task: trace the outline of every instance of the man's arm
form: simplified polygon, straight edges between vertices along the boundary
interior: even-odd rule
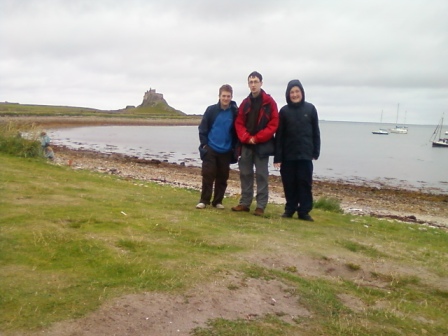
[[[243,102],[238,109],[238,113],[235,122],[235,127],[238,138],[242,144],[243,143],[248,144],[252,136],[250,134],[247,129],[245,125],[244,105],[245,105],[243,100]]]
[[[209,123],[210,113],[211,108],[209,106],[204,113],[200,125],[198,126],[199,134],[199,138],[201,147],[202,147],[208,144],[208,136],[210,129]]]

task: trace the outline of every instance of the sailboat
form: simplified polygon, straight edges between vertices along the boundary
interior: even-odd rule
[[[387,135],[390,133],[386,130],[381,128],[375,131],[372,131],[372,134],[383,135]],[[382,110],[381,115],[380,124],[382,124],[383,112]]]
[[[392,133],[401,134],[407,134],[408,132],[408,128],[405,126],[399,126],[398,123],[399,108],[399,104],[398,103],[397,109],[396,124],[395,128],[394,128],[388,130]]]
[[[444,147],[448,148],[448,138],[442,138],[442,132],[444,115],[442,115],[442,117],[433,134],[431,138],[432,143],[432,147]]]

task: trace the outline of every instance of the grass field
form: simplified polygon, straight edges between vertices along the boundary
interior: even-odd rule
[[[0,182],[0,331],[6,335],[23,331],[38,331],[58,321],[82,317],[97,309],[107,301],[126,294],[148,292],[181,293],[201,283],[208,283],[224,272],[233,271],[246,278],[275,279],[293,288],[301,305],[311,312],[311,317],[286,325],[277,316],[261,316],[253,321],[213,319],[206,327],[197,328],[193,335],[316,335],[448,335],[448,236],[446,231],[419,226],[352,216],[318,210],[313,211],[314,223],[281,219],[282,207],[269,204],[269,215],[264,218],[213,209],[193,210],[199,194],[195,191],[130,180],[52,165],[40,159],[18,158],[0,153],[1,168]],[[314,273],[307,272],[301,263],[305,260],[320,265]],[[273,266],[261,261],[275,256],[284,262],[282,267]],[[344,301],[348,296],[363,307],[359,310]],[[227,198],[224,203],[228,208],[237,201]]]

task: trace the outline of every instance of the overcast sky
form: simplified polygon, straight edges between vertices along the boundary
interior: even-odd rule
[[[285,91],[288,80],[299,78],[305,88],[306,100],[316,105],[320,119],[333,120],[379,122],[383,110],[383,122],[395,123],[399,104],[399,123],[420,124],[436,124],[444,112],[448,117],[448,0],[306,0],[230,0],[224,1],[202,0],[0,0],[0,100],[19,103],[78,106],[102,109],[119,109],[129,105],[139,105],[146,90],[152,88],[163,94],[169,105],[188,114],[202,114],[207,106],[217,102],[219,85],[227,83],[234,87],[234,99],[238,104],[248,94],[247,75],[255,69],[263,75],[263,89],[274,97],[279,107],[285,105]]]

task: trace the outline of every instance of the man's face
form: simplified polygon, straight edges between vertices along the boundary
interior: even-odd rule
[[[219,98],[220,104],[222,109],[227,109],[229,106],[232,99],[232,93],[227,91],[222,91],[220,94]]]
[[[303,97],[302,92],[299,88],[300,87],[294,86],[290,91],[289,96],[290,94],[290,100],[294,103],[298,103],[302,101]]]
[[[259,80],[258,77],[249,77],[248,80],[248,85],[253,96],[258,96],[259,92],[260,94],[262,83],[263,82]]]

